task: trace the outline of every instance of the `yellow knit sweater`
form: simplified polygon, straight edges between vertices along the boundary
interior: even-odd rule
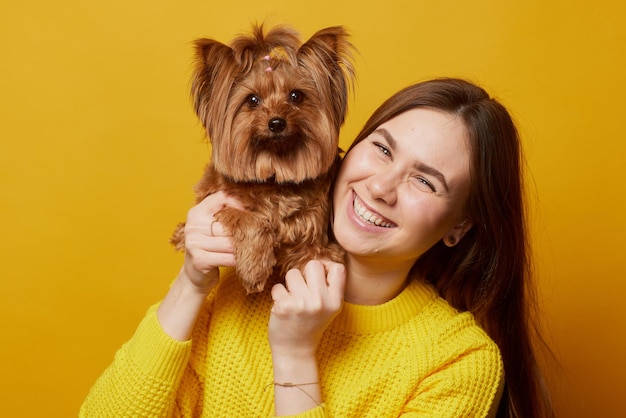
[[[386,417],[483,417],[492,415],[500,397],[503,379],[503,368],[498,348],[475,322],[471,314],[455,312],[429,285],[415,281],[393,300],[377,306],[362,306],[346,303],[338,316],[325,332],[318,351],[320,383],[324,404],[298,417],[320,417],[381,418]],[[191,341],[177,342],[163,332],[156,317],[156,306],[151,307],[132,338],[119,349],[113,362],[94,385],[80,410],[80,417],[273,417],[272,361],[267,336],[267,327],[272,300],[268,292],[246,296],[241,285],[232,277],[224,277],[215,291],[209,296],[195,327]]]

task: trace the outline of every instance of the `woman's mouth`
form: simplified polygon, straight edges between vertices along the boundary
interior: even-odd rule
[[[386,220],[378,214],[373,213],[367,209],[366,209],[357,196],[355,196],[353,204],[354,208],[354,212],[364,221],[367,223],[381,227],[390,228],[394,226],[394,224]]]

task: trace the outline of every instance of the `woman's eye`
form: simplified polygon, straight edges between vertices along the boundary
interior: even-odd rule
[[[389,149],[380,143],[374,142],[374,144],[383,154],[387,156],[391,156],[391,153]]]
[[[254,108],[260,105],[261,103],[261,98],[256,95],[252,94],[248,96],[246,100],[247,105],[251,108]]]
[[[416,178],[420,185],[426,186],[428,189],[434,193],[436,193],[436,189],[435,188],[429,181],[422,177],[418,176]]]

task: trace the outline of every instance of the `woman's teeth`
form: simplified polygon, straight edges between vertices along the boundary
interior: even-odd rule
[[[354,200],[354,208],[355,212],[360,218],[369,223],[379,226],[387,228],[392,227],[390,226],[394,225],[388,222],[385,222],[374,214],[367,210],[362,206],[357,197]]]

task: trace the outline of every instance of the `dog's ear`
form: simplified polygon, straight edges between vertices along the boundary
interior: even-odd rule
[[[310,69],[312,77],[320,94],[324,94],[324,103],[332,103],[334,112],[334,123],[338,126],[342,125],[345,118],[348,106],[348,96],[354,82],[355,74],[352,58],[354,47],[349,41],[349,35],[345,28],[338,26],[323,29],[314,34],[310,39],[299,48],[298,59],[301,67]]]
[[[237,72],[238,66],[231,48],[215,40],[203,38],[195,41],[195,67],[192,78],[191,93],[195,111],[205,127],[210,138],[219,137],[221,134],[223,118],[226,113],[229,94]]]

